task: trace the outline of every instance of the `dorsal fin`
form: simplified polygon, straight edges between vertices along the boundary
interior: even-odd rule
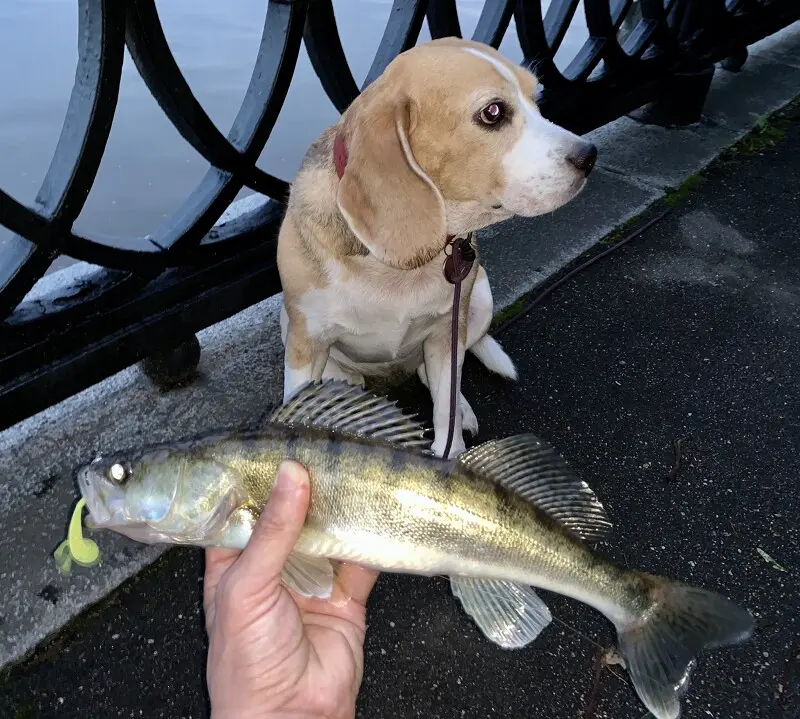
[[[351,385],[343,380],[323,380],[305,384],[267,418],[268,423],[320,428],[362,438],[368,438],[423,452],[430,449],[430,439],[425,437],[426,428],[413,416],[407,415],[386,397],[379,396],[359,386]]]
[[[457,462],[470,471],[495,481],[538,507],[581,538],[594,541],[600,541],[608,537],[613,526],[598,498],[588,485],[578,477],[561,456],[548,444],[532,434],[525,434],[489,441],[458,455]]]

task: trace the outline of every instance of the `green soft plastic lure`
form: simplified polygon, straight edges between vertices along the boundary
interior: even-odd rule
[[[98,545],[94,541],[83,536],[82,517],[82,511],[87,502],[82,498],[77,502],[70,521],[66,540],[60,544],[54,553],[54,558],[59,571],[66,576],[71,572],[73,561],[80,566],[87,567],[93,566],[99,562],[100,556]]]

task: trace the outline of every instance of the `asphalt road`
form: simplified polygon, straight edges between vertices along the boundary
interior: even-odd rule
[[[599,494],[617,527],[606,552],[617,561],[725,593],[756,613],[761,628],[749,644],[703,657],[685,702],[685,719],[797,719],[800,715],[800,661],[790,661],[800,650],[799,587],[800,435],[800,232],[800,124],[795,116],[781,142],[760,154],[728,158],[710,170],[692,196],[638,240],[578,276],[498,337],[520,367],[520,383],[505,384],[468,360],[464,390],[481,422],[481,440],[531,430],[555,444]],[[359,717],[399,718],[526,717],[541,719],[578,719],[589,704],[597,653],[614,644],[613,628],[600,615],[573,601],[543,593],[557,620],[531,647],[506,653],[485,641],[450,594],[446,580],[383,575],[370,599],[365,678],[359,704]],[[204,686],[205,643],[200,606],[202,559],[200,551],[175,549],[85,617],[33,659],[0,679],[0,717],[204,717],[209,715]],[[643,719],[647,716],[619,666],[602,673],[593,718]],[[673,440],[686,436],[683,467],[673,483],[664,479],[673,462]],[[408,406],[430,408],[417,383],[399,393]]]

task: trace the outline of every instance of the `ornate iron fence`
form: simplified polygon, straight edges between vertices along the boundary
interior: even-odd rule
[[[1,430],[144,358],[150,375],[167,381],[196,366],[200,353],[194,333],[280,291],[275,261],[275,237],[289,185],[255,166],[282,108],[303,42],[324,90],[340,112],[360,93],[338,35],[332,0],[269,0],[261,43],[249,86],[229,134],[220,132],[191,91],[166,41],[154,0],[79,0],[79,57],[74,86],[56,151],[33,206],[26,206],[0,190],[0,222],[14,234],[0,249],[0,426]],[[698,120],[716,63],[737,71],[747,59],[747,46],[800,18],[798,0],[582,0],[552,0],[544,13],[540,0],[486,0],[472,38],[498,47],[513,16],[525,62],[533,64],[544,88],[539,101],[544,115],[578,133],[585,132],[641,107],[640,116],[650,122],[683,124]],[[73,228],[97,174],[115,112],[126,45],[147,86],[175,128],[210,164],[206,175],[177,212],[132,249],[118,248],[103,238],[78,234]],[[363,86],[369,84],[397,54],[414,45],[426,19],[432,37],[461,36],[456,0],[394,0],[380,46]],[[101,266],[91,275],[46,297],[24,299],[59,254]],[[576,12],[584,12],[589,37],[562,72],[553,59]],[[225,224],[215,224],[244,186],[271,198],[270,202]]]

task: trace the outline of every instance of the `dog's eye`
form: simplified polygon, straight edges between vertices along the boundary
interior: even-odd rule
[[[490,104],[483,108],[478,115],[478,118],[481,123],[487,126],[495,126],[505,118],[507,114],[507,109],[504,103],[498,101]]]

